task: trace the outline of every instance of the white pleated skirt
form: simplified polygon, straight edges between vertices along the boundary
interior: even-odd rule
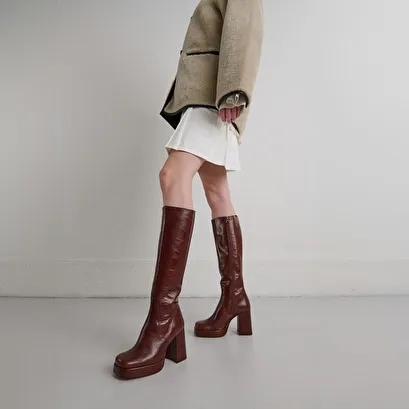
[[[170,139],[166,145],[166,150],[180,150],[190,153],[216,165],[223,166],[229,171],[237,171],[241,169],[239,155],[238,134],[233,125],[223,122],[220,118],[217,111],[209,108],[195,107],[190,107],[184,113],[179,124]]]

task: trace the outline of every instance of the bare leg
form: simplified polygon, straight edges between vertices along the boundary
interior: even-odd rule
[[[189,209],[193,209],[192,188],[192,181],[194,176],[201,167],[205,161],[201,158],[186,152],[180,151],[171,151],[168,158],[160,172],[160,182],[163,198],[163,206],[171,206]]]
[[[212,219],[227,216],[235,215],[235,211],[232,202],[228,182],[227,173],[224,167],[215,165],[208,162],[206,162],[199,168],[199,173],[205,192],[207,200],[212,212]]]

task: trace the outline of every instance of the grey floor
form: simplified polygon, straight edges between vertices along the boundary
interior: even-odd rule
[[[5,409],[72,409],[153,408],[204,409],[210,408],[261,409],[409,409],[409,297],[381,297],[377,298],[299,298],[253,299],[254,337],[238,337],[234,321],[226,338],[213,340],[195,338],[191,331],[194,321],[207,315],[212,310],[216,299],[182,299],[181,303],[188,327],[188,360],[180,364],[167,361],[162,372],[152,377],[131,381],[119,381],[111,375],[113,359],[116,353],[132,345],[145,317],[148,300],[130,300],[22,299],[0,298],[0,408]]]

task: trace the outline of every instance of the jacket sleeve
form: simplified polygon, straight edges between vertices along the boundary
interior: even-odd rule
[[[263,32],[263,21],[261,0],[227,0],[227,5],[223,25],[220,48],[217,87],[216,107],[219,109],[222,103],[228,95],[239,92],[243,94],[247,107],[251,102],[252,94],[258,70],[261,52]]]

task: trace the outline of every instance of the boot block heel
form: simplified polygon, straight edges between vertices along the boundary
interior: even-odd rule
[[[237,318],[237,331],[239,335],[252,335],[252,330],[251,313],[249,309],[248,311],[240,313]]]
[[[171,342],[168,347],[166,353],[166,358],[171,360],[177,363],[181,362],[187,358],[186,350],[185,333],[184,328]]]

